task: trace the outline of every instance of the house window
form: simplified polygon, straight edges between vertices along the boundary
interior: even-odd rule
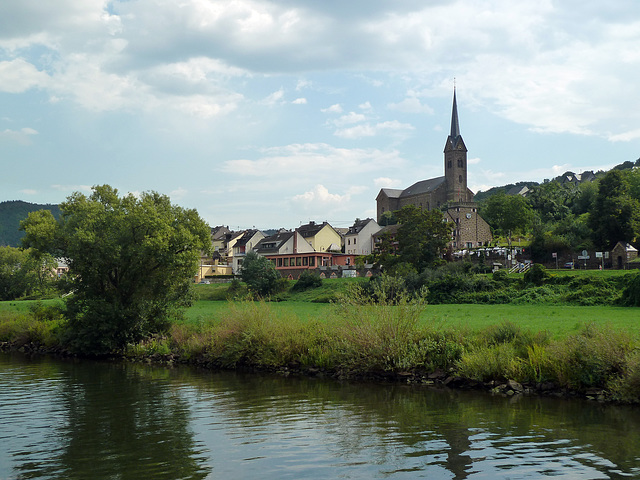
[[[315,265],[315,257],[309,257],[309,266],[314,267]]]
[[[302,266],[302,261],[301,257],[296,257],[296,266]]]
[[[348,245],[350,245],[350,239],[348,239]]]
[[[282,258],[278,258],[277,266],[280,267],[282,267],[283,263],[283,259]]]
[[[354,238],[354,243],[353,241],[354,245],[356,244],[356,240],[358,240]]]
[[[309,261],[308,257],[303,257],[302,260],[302,265],[304,266],[308,266],[308,259]]]
[[[289,265],[289,260],[288,258],[284,258],[283,261],[283,265],[284,267],[288,267]]]

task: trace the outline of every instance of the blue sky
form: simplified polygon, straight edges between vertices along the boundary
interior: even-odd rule
[[[58,204],[75,191],[90,192],[91,186],[107,183],[124,193],[154,190],[170,196],[174,204],[196,209],[208,223],[236,228],[291,228],[315,219],[343,228],[359,217],[375,216],[375,197],[381,187],[403,188],[419,180],[443,175],[443,150],[450,121],[454,76],[456,80],[461,133],[469,150],[469,186],[475,191],[519,181],[542,181],[565,172],[604,169],[640,157],[640,6],[634,1],[465,0],[461,1],[213,0],[24,0],[0,2],[0,199]]]

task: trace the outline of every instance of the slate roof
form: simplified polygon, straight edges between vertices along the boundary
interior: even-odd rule
[[[373,221],[373,219],[369,218],[365,219],[356,221],[353,226],[349,227],[347,234],[348,235],[354,235],[359,233],[369,222]]]
[[[276,234],[264,238],[259,241],[253,249],[258,253],[263,254],[278,253],[280,247],[290,239],[294,234],[294,232],[285,231],[287,232],[280,232]]]
[[[441,185],[445,183],[446,177],[443,176],[420,181],[403,190],[400,198],[431,192]]]
[[[326,221],[321,224],[317,224],[313,222],[308,223],[297,228],[298,232],[302,235],[303,238],[314,237],[325,225],[329,225]]]

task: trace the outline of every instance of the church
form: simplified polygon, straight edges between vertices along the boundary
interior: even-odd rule
[[[478,213],[477,205],[473,200],[474,194],[467,186],[467,149],[460,133],[455,88],[454,90],[450,133],[446,141],[444,152],[444,176],[418,181],[404,190],[385,188],[381,189],[376,199],[377,205],[377,219],[379,223],[385,212],[398,210],[407,205],[414,205],[424,209],[443,208],[446,220],[455,224],[453,231],[451,245],[455,249],[472,248],[489,245],[492,239],[490,227]]]

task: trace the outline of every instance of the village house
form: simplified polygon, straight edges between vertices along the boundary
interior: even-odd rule
[[[365,255],[370,255],[373,251],[373,235],[378,232],[381,228],[376,221],[370,218],[368,218],[363,220],[357,219],[353,225],[349,228],[344,236],[344,250],[346,254]]]

